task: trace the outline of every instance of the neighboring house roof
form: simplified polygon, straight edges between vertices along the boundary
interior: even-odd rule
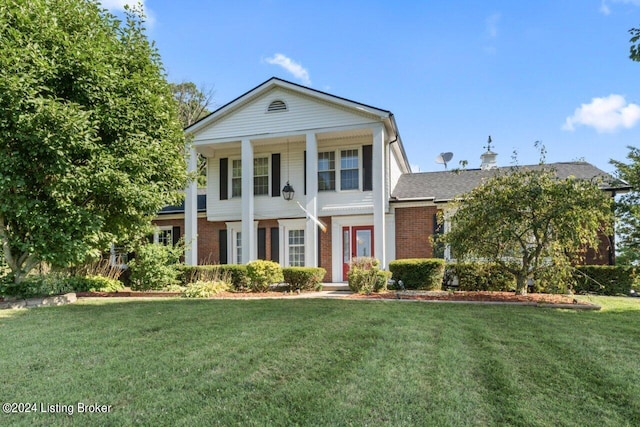
[[[391,196],[391,201],[415,201],[428,200],[436,202],[448,202],[480,185],[485,180],[499,173],[508,173],[513,167],[501,167],[489,170],[473,169],[403,174],[400,178]],[[581,179],[590,179],[598,178],[602,179],[601,188],[607,191],[625,192],[631,190],[629,184],[613,177],[609,174],[586,162],[563,162],[544,165],[527,165],[518,167],[535,170],[544,167],[554,168],[558,177],[563,178],[573,177]]]
[[[166,206],[157,214],[159,215],[176,214],[180,214],[185,212],[185,202],[183,201],[180,205],[174,206]],[[202,188],[203,189],[198,189],[197,202],[197,212],[206,212],[206,189]]]
[[[211,113],[186,128],[184,132],[195,133],[240,108],[263,94],[276,87],[287,89],[345,108],[351,109],[377,117],[384,122],[390,133],[391,141],[396,142],[408,170],[410,170],[410,165],[404,148],[402,143],[394,115],[391,111],[379,108],[304,86],[275,77],[273,77],[257,86],[217,109]]]

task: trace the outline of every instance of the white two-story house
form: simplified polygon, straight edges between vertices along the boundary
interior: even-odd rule
[[[192,137],[191,169],[195,168],[197,152],[207,158],[206,212],[198,212],[197,190],[193,184],[187,191],[185,207],[184,238],[187,243],[186,263],[245,263],[258,258],[275,260],[284,266],[321,266],[328,271],[325,280],[346,281],[346,267],[353,256],[374,256],[384,265],[395,256],[395,222],[389,206],[391,192],[402,174],[411,172],[393,116],[390,112],[275,78],[271,78],[212,113],[186,130]]]
[[[257,259],[273,260],[284,266],[319,266],[326,269],[325,282],[345,282],[349,261],[355,256],[374,256],[384,268],[393,259],[444,256],[444,252],[434,248],[430,236],[441,231],[436,222],[437,212],[462,193],[469,191],[499,169],[493,164],[488,168],[466,170],[458,173],[446,172],[411,173],[410,168],[394,118],[391,112],[272,77],[186,129],[193,141],[189,161],[190,170],[196,170],[198,153],[207,159],[207,189],[197,189],[195,182],[186,190],[185,206],[164,208],[154,222],[158,227],[157,242],[170,243],[183,236],[187,247],[185,258],[186,264],[241,264]],[[555,163],[559,177],[573,176],[589,179],[599,175],[612,178],[587,162]],[[613,236],[603,236],[602,246],[592,258],[592,263],[613,263]],[[614,193],[625,189],[617,184],[602,189]]]

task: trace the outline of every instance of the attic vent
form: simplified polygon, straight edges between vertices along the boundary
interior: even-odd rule
[[[287,110],[287,106],[285,102],[281,100],[275,100],[270,103],[268,107],[267,112],[276,112],[285,111]]]

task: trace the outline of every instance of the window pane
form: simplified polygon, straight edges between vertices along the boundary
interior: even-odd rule
[[[268,158],[255,158],[254,161],[254,176],[259,176],[268,175]]]
[[[172,233],[172,229],[168,229],[164,230],[160,230],[158,234],[158,243],[164,245],[173,245]]]
[[[242,168],[241,161],[242,160],[233,160],[232,163],[232,177],[236,178],[241,177]]]
[[[241,193],[242,183],[241,178],[233,178],[232,181],[232,197],[241,197]]]
[[[268,162],[268,158],[254,158],[254,195],[269,195],[269,176],[268,171],[269,167]]]
[[[241,232],[237,232],[236,235],[236,263],[241,265],[242,261],[242,243]]]
[[[321,191],[335,190],[335,171],[327,171],[323,172],[318,172],[318,190]]]
[[[335,152],[322,152],[318,154],[318,191],[324,191],[335,190]]]
[[[341,150],[341,169],[351,169],[358,168],[358,150]]]
[[[351,170],[341,170],[341,190],[350,190],[359,188],[359,169],[353,169]]]
[[[289,266],[304,266],[304,230],[289,230],[288,237],[289,261]]]

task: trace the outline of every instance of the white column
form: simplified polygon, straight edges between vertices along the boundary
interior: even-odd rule
[[[248,139],[243,139],[241,143],[242,177],[242,216],[242,229],[241,233],[242,249],[242,264],[256,259],[257,244],[255,239],[254,214],[253,177],[253,162],[254,164],[252,142]]]
[[[197,265],[197,179],[197,154],[194,147],[188,147],[188,153],[187,170],[191,173],[196,174],[195,178],[188,183],[185,194],[185,223],[184,225],[185,233],[184,237],[185,241],[185,265]]]
[[[384,128],[381,124],[373,128],[372,161],[372,173],[373,205],[374,238],[375,256],[380,262],[382,268],[387,268],[386,249],[385,204],[385,141]]]
[[[317,169],[318,167],[318,153],[317,142],[315,133],[306,133],[306,165],[307,175],[306,179],[307,185],[306,206],[306,210],[315,217],[318,218],[317,205],[318,179]],[[305,266],[314,267],[318,267],[318,253],[317,249],[318,233],[318,226],[314,221],[308,218],[306,222],[305,239]]]

